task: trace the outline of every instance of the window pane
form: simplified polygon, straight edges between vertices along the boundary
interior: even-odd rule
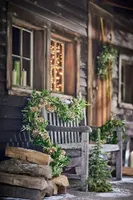
[[[122,64],[122,81],[121,79],[122,83],[121,85],[122,95],[122,100],[123,102],[133,104],[133,83],[132,79],[133,75],[133,65],[128,63],[128,61],[124,61],[123,59]]]
[[[23,32],[23,57],[30,58],[30,54],[31,48],[30,50],[31,40],[31,33],[24,31]]]
[[[12,85],[18,85],[18,87],[21,83],[21,68],[20,59],[15,57],[13,57],[13,63],[12,78]]]
[[[31,61],[23,59],[23,61],[21,62],[23,62],[22,77],[22,86],[29,86],[30,88],[31,84],[30,85],[31,76],[30,63]]]
[[[20,54],[20,29],[15,27],[12,27],[12,53],[19,56]]]
[[[64,69],[64,43],[54,40],[52,40],[51,43],[51,90],[58,92],[64,92],[64,73],[63,75]]]

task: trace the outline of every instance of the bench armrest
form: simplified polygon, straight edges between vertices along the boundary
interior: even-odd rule
[[[46,128],[47,131],[52,131],[67,132],[92,132],[92,130],[89,126],[85,126],[73,127],[62,127],[58,126],[48,125]]]

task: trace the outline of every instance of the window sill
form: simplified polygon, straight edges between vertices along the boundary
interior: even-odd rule
[[[121,102],[119,105],[120,108],[133,109],[133,104],[132,104]]]
[[[66,100],[67,99],[71,100],[73,97],[74,96],[62,94],[60,93],[56,93],[52,92],[52,95],[56,97],[58,97],[62,100]]]
[[[10,90],[8,90],[8,94],[11,95],[24,96],[28,96],[32,94],[33,90],[34,89],[24,88],[16,87],[12,87],[12,89]],[[62,101],[67,99],[70,100],[74,97],[70,95],[67,95],[58,93],[54,93],[53,91],[52,95],[56,97],[59,97]],[[39,94],[39,91],[38,92]]]
[[[34,90],[27,88],[22,88],[16,87],[12,87],[12,89],[8,91],[8,94],[11,95],[24,96],[29,96],[32,92]]]

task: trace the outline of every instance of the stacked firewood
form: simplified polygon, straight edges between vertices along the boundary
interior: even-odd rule
[[[0,162],[0,197],[10,197],[28,199],[36,200],[40,200],[44,198],[46,196],[50,196],[58,194],[61,194],[66,192],[66,187],[69,185],[67,177],[63,175],[61,175],[58,177],[52,177],[52,170],[49,164],[53,161],[50,155],[45,154],[37,151],[21,148],[11,147],[7,147],[6,150],[6,156],[10,157],[10,159],[5,161]]]

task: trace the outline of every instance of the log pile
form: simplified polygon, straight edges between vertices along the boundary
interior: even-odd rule
[[[66,193],[66,189],[69,184],[66,176],[62,175],[58,177],[52,177],[52,170],[49,164],[53,161],[50,155],[45,154],[37,151],[20,148],[12,147],[7,147],[6,152],[6,156],[10,157],[10,159],[5,161],[0,162],[0,197],[7,197],[22,198],[26,199],[39,200],[44,199],[45,196],[49,196]]]

